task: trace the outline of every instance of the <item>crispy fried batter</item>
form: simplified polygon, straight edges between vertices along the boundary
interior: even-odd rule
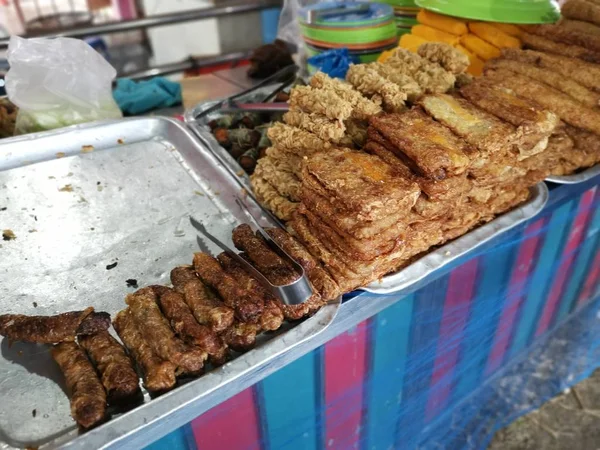
[[[127,297],[126,302],[129,306],[130,314],[141,334],[151,348],[160,358],[170,361],[177,366],[179,372],[188,375],[198,374],[202,369],[207,356],[206,352],[198,348],[191,348],[175,337],[166,318],[162,314],[157,304],[157,297],[152,288],[144,288]]]
[[[94,309],[90,307],[85,310],[65,313],[53,316],[0,315],[0,334],[12,341],[19,341],[35,343],[44,343],[48,344],[74,340],[77,334],[87,334],[91,332],[95,332],[97,327],[81,326],[87,318],[94,319]],[[108,329],[108,325],[104,329]]]
[[[234,321],[234,313],[233,309],[225,305],[218,297],[212,289],[207,286],[200,280],[191,266],[183,266],[175,268],[171,271],[170,278],[175,290],[184,296],[184,299],[199,324],[209,326],[214,332],[219,333],[230,327]]]
[[[546,147],[549,136],[553,133],[560,120],[557,115],[543,108],[531,100],[519,98],[510,90],[486,83],[484,78],[462,88],[460,92],[464,97],[478,107],[517,127],[517,143],[518,159],[521,160],[543,151]]]
[[[425,93],[442,93],[446,92],[453,87],[456,80],[454,75],[446,70],[438,64],[432,63],[419,55],[402,48],[397,48],[394,53],[385,63],[387,65],[398,71],[415,79]]]
[[[351,104],[353,109],[352,114],[352,118],[359,120],[367,120],[372,116],[381,112],[382,110],[380,105],[364,97],[349,84],[336,79],[332,79],[322,72],[318,72],[311,78],[311,86],[330,90],[335,93],[341,98]]]
[[[361,220],[374,220],[389,215],[389,212],[411,208],[419,194],[419,188],[415,183],[398,177],[391,167],[375,156],[348,150],[332,150],[332,151],[315,155],[308,160],[304,167],[303,182],[308,184],[324,196],[340,202],[348,211],[354,211]]]
[[[525,48],[573,58],[576,58],[593,63],[600,63],[600,53],[588,49],[583,47],[554,41],[543,36],[522,32],[521,39]]]
[[[368,67],[374,70],[383,77],[400,88],[400,91],[404,93],[409,101],[414,102],[423,92],[418,83],[411,77],[395,70],[388,65],[377,62],[368,64]]]
[[[265,180],[278,191],[279,194],[295,202],[298,202],[301,188],[301,183],[294,173],[294,169],[290,166],[288,162],[284,160],[277,160],[266,157],[259,159],[253,175]]]
[[[418,109],[414,109],[405,113],[375,117],[371,121],[371,127],[379,133],[392,144],[394,153],[405,162],[419,174],[435,180],[441,180],[448,176],[459,175],[465,171],[469,163],[468,155],[471,151],[464,141],[456,137],[450,130],[436,122]]]
[[[480,149],[483,154],[490,155],[507,151],[511,144],[515,133],[515,128],[478,108],[461,98],[445,94],[423,96],[420,102],[424,109],[436,120],[449,128],[456,134],[472,145]]]
[[[90,428],[103,420],[106,415],[106,393],[92,365],[81,348],[75,342],[63,342],[53,347],[51,351],[52,356],[65,376],[67,389],[70,395],[71,415],[78,424],[84,428]]]
[[[287,152],[301,157],[305,156],[309,156],[318,151],[325,151],[332,147],[332,144],[318,137],[314,134],[307,131],[278,122],[269,128],[268,135],[274,147]]]
[[[269,228],[265,230],[274,241],[303,267],[312,285],[321,295],[324,301],[328,301],[337,298],[341,293],[339,287],[321,266],[318,261],[314,258],[302,244],[284,230],[277,228]]]
[[[114,327],[122,341],[134,359],[139,365],[143,375],[144,385],[149,392],[161,392],[173,388],[176,382],[175,369],[176,371],[176,365],[169,361],[161,358],[155,353],[146,341],[135,324],[128,308],[118,313],[113,322]]]
[[[367,138],[368,122],[359,121],[354,119],[350,119],[345,122],[345,124],[347,131],[347,135],[352,141],[354,147],[358,148],[362,148],[366,144]]]
[[[536,102],[558,115],[564,121],[569,124],[589,131],[598,134],[600,133],[600,112],[586,107],[575,101],[570,97],[551,87],[538,82],[532,79],[504,69],[490,70],[486,72],[486,76],[498,85],[512,90],[518,95]]]
[[[227,306],[234,308],[237,317],[241,322],[258,323],[264,309],[264,303],[261,299],[241,290],[241,289],[233,278],[225,272],[217,260],[208,254],[202,253],[196,253],[194,256],[194,268],[204,283],[216,290],[224,301]]]
[[[322,115],[314,113],[306,113],[300,110],[292,109],[287,112],[284,116],[285,123],[291,126],[296,127],[315,134],[321,140],[337,143],[344,137],[345,127],[342,120],[331,120]]]
[[[227,273],[231,275],[245,292],[250,292],[254,295],[261,298],[264,302],[265,306],[259,322],[262,330],[270,331],[274,331],[280,328],[284,320],[284,316],[279,303],[266,289],[239,264],[227,254],[223,253],[216,257]]]
[[[254,175],[251,179],[251,184],[255,195],[257,199],[264,207],[272,212],[280,219],[284,221],[290,220],[294,211],[298,208],[299,203],[292,202],[279,194],[275,188],[270,185],[267,181],[262,178]]]
[[[505,69],[531,78],[542,82],[570,96],[581,103],[591,108],[600,106],[600,94],[591,90],[572,79],[549,69],[537,67],[517,60],[501,59],[486,62],[486,69]]]
[[[102,378],[102,383],[106,391],[111,402],[120,401],[124,399],[130,398],[139,393],[139,380],[136,372],[130,359],[121,345],[112,337],[108,331],[103,331],[96,334],[79,337],[78,341],[80,345],[86,352],[98,370]]]
[[[157,297],[160,308],[178,337],[189,345],[196,346],[202,349],[211,357],[211,361],[221,364],[225,362],[227,354],[227,347],[217,334],[208,327],[198,323],[194,317],[191,310],[185,302],[183,295],[170,288],[159,286],[151,286]]]
[[[564,76],[569,77],[590,89],[598,89],[598,79],[600,79],[600,66],[585,62],[578,59],[544,53],[531,50],[503,49],[501,54],[504,58],[518,61],[530,64],[539,67],[551,70]]]
[[[253,264],[272,284],[280,286],[291,284],[299,278],[299,274],[295,272],[293,268],[289,262],[285,260],[272,250],[266,242],[260,237],[254,234],[250,226],[245,223],[234,228],[232,236],[234,245],[241,251],[246,252]]]
[[[456,75],[464,73],[468,67],[470,63],[468,56],[448,44],[440,42],[428,42],[419,46],[417,52],[420,56],[428,60],[433,63],[436,63],[443,67],[447,71]]]
[[[365,95],[370,96],[379,95],[383,99],[384,109],[389,112],[397,112],[405,109],[405,102],[407,95],[398,85],[389,81],[368,65],[359,64],[357,65],[351,65],[347,73],[346,78],[356,89]]]
[[[274,147],[269,147],[271,148],[266,149],[266,156],[275,161],[274,164],[279,164],[280,162],[291,168],[292,172],[299,178],[301,175],[303,158],[294,153],[290,153],[286,150]]]
[[[352,105],[338,96],[335,92],[329,90],[314,88],[310,86],[296,86],[291,90],[289,103],[291,108],[300,110],[309,113],[316,113],[326,117],[331,120],[345,120],[351,117],[352,111]]]

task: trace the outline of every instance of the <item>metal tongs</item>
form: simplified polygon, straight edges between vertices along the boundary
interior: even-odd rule
[[[301,275],[300,277],[290,284],[278,286],[274,285],[259,271],[251,264],[243,258],[236,252],[207,231],[206,227],[199,221],[192,217],[190,219],[192,226],[200,232],[243,267],[247,271],[253,276],[273,295],[279,299],[286,305],[295,305],[302,304],[313,295],[313,291],[308,279],[302,266],[297,262],[274,241],[264,230],[242,201],[236,197],[236,202],[273,251],[290,263],[295,271]],[[201,247],[204,246],[199,236],[198,241]]]
[[[240,105],[235,101],[257,90],[274,83],[281,82],[281,85],[258,101],[258,103],[264,104],[260,111],[257,107],[251,109],[255,112],[263,112],[281,111],[283,107],[280,105],[275,109],[271,109],[264,103],[274,98],[277,94],[290,85],[296,80],[296,75],[299,69],[298,65],[289,65],[252,87],[239,93],[227,98],[204,110],[196,116],[197,120],[215,111],[220,110],[223,112],[236,112],[247,111],[248,108],[239,107],[245,105]]]

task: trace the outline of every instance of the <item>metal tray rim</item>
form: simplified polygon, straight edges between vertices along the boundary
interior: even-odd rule
[[[600,164],[597,164],[579,173],[571,175],[559,176],[550,176],[546,178],[546,181],[556,184],[576,184],[585,182],[599,175],[600,175]]]
[[[385,276],[381,282],[375,282],[365,287],[358,289],[366,292],[383,295],[405,291],[466,254],[488,242],[499,235],[536,216],[542,211],[549,199],[549,191],[546,183],[542,182],[529,189],[533,195],[527,202],[509,212],[499,216],[486,224],[479,227],[425,255],[405,268],[391,275]]]
[[[224,399],[210,399],[222,389],[228,387],[228,396],[236,394],[233,382],[249,379],[254,383],[265,377],[259,369],[266,366],[301,344],[308,341],[326,329],[333,321],[341,304],[341,296],[320,310],[315,315],[224,365],[163,395],[113,419],[102,425],[81,435],[69,430],[43,444],[43,448],[106,448],[127,445],[125,441],[145,428],[173,414],[179,409],[185,407],[194,407],[199,415]],[[101,131],[97,142],[77,141],[79,131],[101,130],[119,125],[120,131],[140,123],[151,124],[145,128],[148,139],[156,138],[161,126],[166,126],[183,135],[195,151],[207,152],[217,165],[222,164],[213,152],[182,123],[176,119],[155,116],[149,117],[105,121],[76,125],[65,128],[9,138],[0,142],[0,172],[14,168],[55,159],[56,155],[45,155],[39,151],[32,151],[33,158],[25,157],[12,150],[14,144],[28,143],[55,137],[71,138],[64,156],[77,155],[81,150],[81,145],[95,144],[99,151],[118,144],[102,136]],[[128,141],[125,135],[126,144],[145,141],[146,139]],[[0,448],[13,448],[5,442],[0,444]],[[240,186],[239,180],[233,180]],[[165,141],[169,141],[165,135]]]

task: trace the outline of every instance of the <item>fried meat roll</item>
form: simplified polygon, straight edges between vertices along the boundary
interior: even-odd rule
[[[127,297],[126,302],[129,306],[131,316],[142,335],[155,353],[161,358],[170,361],[176,365],[179,373],[186,375],[200,374],[207,356],[206,352],[202,349],[189,347],[176,337],[170,327],[168,322],[159,309],[155,292],[150,288],[144,288]]]
[[[181,339],[188,344],[198,346],[208,353],[212,361],[221,364],[225,362],[227,353],[227,347],[219,336],[207,326],[198,323],[187,304],[185,303],[184,296],[172,289],[161,286],[153,286],[153,290],[157,295],[160,307],[164,315],[169,321],[171,327],[179,337]]]
[[[232,349],[238,352],[244,352],[249,350],[255,346],[257,335],[260,331],[260,325],[240,322],[236,322],[224,332],[222,336],[227,345]]]
[[[202,325],[209,326],[215,333],[221,333],[232,325],[234,321],[234,310],[223,303],[212,289],[205,285],[198,277],[192,266],[183,266],[175,268],[171,271],[170,278],[175,290],[184,296],[184,300],[191,310],[197,321]]]
[[[264,303],[258,298],[249,296],[242,291],[234,279],[228,274],[224,270],[216,259],[209,255],[204,253],[196,253],[194,256],[194,267],[203,282],[217,291],[226,304],[234,309],[239,320],[243,322],[258,323],[263,312],[264,308]]]
[[[569,29],[560,25],[552,24],[545,24],[543,25],[526,25],[522,27],[528,32],[540,36],[542,36],[556,42],[564,42],[576,46],[584,47],[595,52],[600,52],[600,36],[588,33],[582,30],[574,29]]]
[[[101,376],[102,383],[108,395],[110,401],[117,401],[131,397],[139,392],[139,379],[131,360],[121,345],[112,337],[108,331],[104,331],[97,334],[79,337],[78,341],[80,345],[86,352],[98,370]]]
[[[87,429],[101,422],[106,417],[106,393],[94,368],[86,356],[84,351],[74,342],[63,342],[52,348],[51,353],[53,358],[59,366],[66,380],[66,385],[70,396],[71,414],[74,420],[81,426]]]
[[[110,316],[105,313],[94,313],[94,308],[90,307],[82,311],[69,312],[52,316],[0,315],[0,334],[12,341],[19,341],[44,344],[51,344],[66,341],[73,341],[77,335],[86,334],[92,334],[99,331],[108,329],[110,322]]]
[[[546,37],[525,32],[523,32],[521,36],[524,47],[534,50],[563,56],[573,58],[577,58],[587,62],[596,63],[600,62],[600,53],[588,49],[577,45],[568,44],[561,42],[557,42]]]
[[[243,224],[236,227],[233,231],[233,243],[239,250],[247,253],[254,266],[269,279],[270,282],[275,285],[285,285],[290,284],[297,280],[300,276],[294,270],[291,264],[274,252],[262,238],[255,235],[248,224]]]
[[[273,331],[279,329],[283,323],[284,317],[278,301],[253,277],[240,265],[236,261],[226,254],[222,252],[217,258],[227,273],[231,275],[246,294],[258,297],[264,302],[264,309],[259,321],[260,326],[262,330]]]
[[[176,365],[169,361],[161,358],[156,354],[145,340],[131,317],[129,308],[118,313],[113,323],[115,329],[128,350],[141,369],[143,376],[144,385],[149,392],[160,392],[168,390],[174,387],[176,382],[176,374],[175,376]]]

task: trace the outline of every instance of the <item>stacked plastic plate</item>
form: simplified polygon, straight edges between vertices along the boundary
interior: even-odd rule
[[[320,3],[300,9],[300,27],[307,46],[309,56],[313,56],[330,49],[343,48],[348,48],[351,55],[356,57],[360,62],[374,62],[382,52],[395,47],[397,43],[397,36],[394,9],[389,4],[349,1],[333,1]]]
[[[416,4],[414,0],[376,0],[379,2],[387,4],[393,7],[394,10],[395,22],[397,29],[397,35],[400,36],[404,34],[409,33],[412,27],[417,24],[416,17],[420,8]]]

